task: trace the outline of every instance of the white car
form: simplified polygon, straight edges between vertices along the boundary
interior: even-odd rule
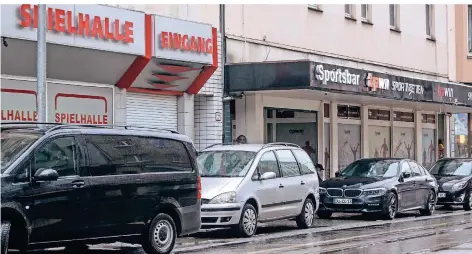
[[[202,150],[197,159],[202,181],[202,197],[201,216],[202,228],[231,227],[239,232],[242,236],[249,237],[256,233],[258,222],[263,222],[295,218],[297,225],[301,228],[308,228],[312,227],[319,204],[319,180],[313,162],[306,152],[295,144],[283,143],[264,144],[217,145]]]

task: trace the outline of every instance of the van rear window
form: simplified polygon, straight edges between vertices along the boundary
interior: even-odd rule
[[[89,171],[89,175],[95,176],[132,174],[170,172],[178,172],[193,171],[192,163],[185,145],[180,141],[168,139],[149,137],[130,136],[98,135],[87,135],[85,139],[88,151],[90,164]]]

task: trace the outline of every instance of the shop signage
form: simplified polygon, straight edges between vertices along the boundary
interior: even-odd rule
[[[323,84],[328,84],[326,83],[331,82],[349,85],[359,85],[360,77],[361,76],[357,74],[353,74],[349,72],[349,69],[334,68],[325,70],[323,64],[318,64],[315,68],[315,75],[316,79],[322,81]]]
[[[307,61],[297,61],[287,62],[270,63],[232,64],[225,69],[225,89],[229,92],[265,90],[298,89],[310,89],[330,92],[371,96],[380,98],[411,101],[444,103],[472,107],[472,86],[449,83],[444,83],[399,76],[323,63]]]
[[[75,14],[70,10],[66,10],[58,8],[53,8],[49,7],[47,10],[47,24],[48,30],[58,33],[63,33],[107,40],[113,40],[128,43],[134,43],[133,32],[133,22],[126,21],[122,22],[118,19],[111,20],[107,17],[103,18],[99,16],[92,16],[80,12]],[[20,8],[20,27],[26,28],[31,27],[38,28],[38,5],[22,4]]]
[[[50,122],[76,124],[90,124],[94,125],[109,124],[113,124],[113,88],[109,87],[95,87],[71,85],[47,82],[47,121]],[[1,79],[2,84],[1,93],[2,98],[1,103],[1,117],[2,121],[14,122],[37,121],[36,102],[36,82],[6,79]]]
[[[48,43],[84,48],[138,55],[145,55],[145,14],[141,12],[133,11],[125,9],[102,5],[88,5],[80,4],[74,5],[70,4],[54,5],[47,4],[47,28],[49,32],[46,39]],[[2,5],[1,12],[2,21],[1,24],[1,35],[5,37],[12,38],[35,41],[37,38],[38,16],[38,6],[30,4],[13,4],[11,5]]]
[[[389,121],[390,119],[390,111],[388,110],[370,109],[368,109],[368,118],[371,120],[376,120]]]
[[[212,38],[205,38],[193,36],[186,34],[182,34],[170,32],[166,32],[162,31],[160,38],[161,43],[160,45],[162,49],[170,49],[207,54],[211,54],[213,50],[212,45]]]
[[[165,59],[206,64],[213,64],[213,47],[215,47],[213,40],[212,25],[193,22],[167,17],[155,15],[154,17],[154,31],[155,41],[153,49],[153,56],[160,59]]]
[[[393,119],[394,121],[407,122],[414,122],[414,113],[410,112],[406,112],[394,111],[393,114]]]

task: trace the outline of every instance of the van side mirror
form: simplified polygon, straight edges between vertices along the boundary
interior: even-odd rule
[[[58,179],[59,175],[57,171],[53,169],[40,168],[42,169],[38,169],[34,175],[33,180],[36,181],[55,181]]]
[[[276,178],[276,174],[273,172],[265,172],[260,178],[260,180],[265,180],[274,179]]]

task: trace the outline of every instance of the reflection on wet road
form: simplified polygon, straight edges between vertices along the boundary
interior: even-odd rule
[[[284,221],[265,224],[258,231],[258,235],[252,238],[237,238],[228,230],[213,230],[186,237],[180,238],[176,245],[175,253],[222,254],[228,253],[269,254],[329,253],[368,254],[389,253],[428,253],[440,249],[459,245],[468,241],[472,241],[472,213],[459,210],[452,211],[446,210],[439,210],[434,217],[420,217],[417,213],[413,213],[401,215],[393,221],[377,221],[373,218],[368,218],[356,215],[344,215],[328,220],[317,220],[315,228],[307,230],[298,230],[294,221]],[[144,253],[140,246],[114,244],[94,246],[88,253],[93,254],[119,254]],[[62,251],[40,251],[40,254],[62,254]]]

